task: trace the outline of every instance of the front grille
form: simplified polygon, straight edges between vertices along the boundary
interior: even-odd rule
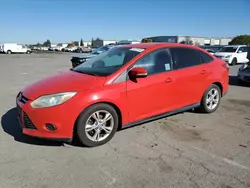
[[[220,59],[221,59],[225,56],[214,56]]]
[[[25,128],[32,129],[37,129],[26,113],[24,112],[23,116],[24,126]]]
[[[250,81],[250,77],[249,76],[245,76],[244,78],[246,81]]]
[[[17,107],[17,115],[20,122],[22,125],[22,110],[20,106],[18,104]]]

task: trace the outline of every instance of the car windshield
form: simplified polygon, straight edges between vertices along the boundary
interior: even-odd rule
[[[224,47],[220,49],[219,52],[236,52],[237,48],[238,47]]]
[[[101,46],[103,47],[100,47],[96,49],[91,53],[93,54],[99,54],[108,50],[109,50],[109,47],[105,46]]]
[[[142,48],[121,47],[120,47],[115,47],[94,57],[85,62],[85,63],[81,64],[73,69],[70,70],[81,73],[93,75],[98,76],[107,76],[115,72],[139,54],[145,50]]]

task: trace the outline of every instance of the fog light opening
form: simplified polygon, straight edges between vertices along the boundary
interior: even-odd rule
[[[56,126],[52,124],[48,123],[44,126],[46,126],[47,130],[51,131],[55,131],[56,130]]]

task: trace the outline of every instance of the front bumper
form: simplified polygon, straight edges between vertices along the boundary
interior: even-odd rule
[[[65,141],[69,142],[71,141],[73,137],[73,133],[74,119],[70,118],[70,116],[67,116],[67,110],[63,109],[63,105],[60,105],[56,107],[39,109],[33,109],[30,105],[31,101],[22,101],[18,100],[16,101],[17,109],[17,114],[18,114],[17,118],[19,121],[23,134],[35,137],[52,140]],[[51,124],[55,126],[57,128],[54,130],[49,130],[46,126],[47,124]]]
[[[231,58],[222,58],[222,61],[223,59],[226,63],[231,64],[232,61]]]
[[[249,82],[250,84],[250,75],[248,74],[244,74],[240,72],[238,72],[238,79],[244,82]]]

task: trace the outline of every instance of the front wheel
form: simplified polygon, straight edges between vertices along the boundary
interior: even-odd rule
[[[231,63],[232,67],[233,66],[237,64],[237,60],[238,59],[234,58]]]
[[[221,96],[221,90],[217,85],[213,84],[206,90],[206,91],[203,96],[201,101],[201,105],[200,108],[201,112],[206,113],[211,113],[217,110],[220,104]]]
[[[79,141],[84,145],[88,147],[100,146],[106,143],[110,140],[112,139],[115,134],[118,127],[119,119],[119,118],[116,111],[113,107],[109,105],[104,103],[100,103],[89,107],[80,115],[76,123],[76,135]]]
[[[9,50],[8,49],[7,54],[11,54],[12,52],[13,51]]]

